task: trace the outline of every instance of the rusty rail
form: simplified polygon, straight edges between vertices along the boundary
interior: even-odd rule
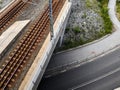
[[[26,3],[21,0],[17,0],[8,8],[4,11],[5,12],[0,13],[0,33],[12,22],[13,22],[15,18],[19,15],[22,10],[25,9],[26,5],[27,7],[27,3]]]
[[[23,67],[25,67],[31,56],[34,52],[35,50],[41,42],[41,39],[42,41],[44,34],[45,36],[45,33],[49,31],[49,17],[48,13],[49,11],[48,6],[45,11],[45,12],[41,13],[43,14],[39,16],[38,17],[29,29],[24,36],[20,41],[18,44],[10,54],[8,58],[3,64],[1,68],[0,75],[0,90],[2,89],[3,90],[7,89],[12,88],[12,87],[15,83],[15,82],[18,78],[21,73],[22,73]],[[55,21],[65,1],[66,0],[57,0],[59,1],[54,1],[53,4],[53,13],[54,21]]]

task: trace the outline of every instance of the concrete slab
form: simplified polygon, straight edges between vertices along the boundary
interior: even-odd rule
[[[0,57],[4,51],[12,42],[15,38],[22,30],[30,21],[31,20],[25,20],[23,21],[18,21],[14,23],[14,24],[9,27],[11,28],[8,28],[5,32],[4,31],[0,37]]]

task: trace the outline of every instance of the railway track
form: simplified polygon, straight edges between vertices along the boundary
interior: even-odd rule
[[[18,78],[21,74],[23,69],[23,67],[25,67],[29,61],[29,60],[34,52],[35,52],[35,50],[41,42],[42,39],[46,32],[49,32],[49,11],[48,6],[45,11],[45,12],[41,13],[43,14],[39,16],[38,17],[33,24],[26,33],[15,48],[14,49],[9,55],[8,57],[2,65],[0,71],[0,90],[2,89],[3,90],[7,89],[12,88]],[[53,13],[54,21],[55,21],[65,1],[66,0],[57,0],[59,1],[54,0],[53,3]]]
[[[14,22],[15,17],[17,17],[24,8],[25,10],[25,8],[27,5],[27,3],[26,3],[21,0],[15,0],[13,4],[10,6],[9,5],[9,9],[8,7],[4,12],[0,13],[0,34],[13,20]],[[29,1],[31,0],[27,0]]]

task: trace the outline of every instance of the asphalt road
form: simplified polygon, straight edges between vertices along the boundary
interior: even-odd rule
[[[117,50],[111,53],[93,61],[80,66],[70,70],[54,76],[47,78],[43,78],[38,88],[38,90],[112,90],[120,86],[120,49]]]

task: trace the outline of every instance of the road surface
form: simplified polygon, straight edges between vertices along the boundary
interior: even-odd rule
[[[91,62],[87,63],[83,65],[70,70],[54,76],[47,78],[43,78],[38,89],[39,90],[112,90],[120,86],[120,49],[117,50],[101,58],[95,60]]]

